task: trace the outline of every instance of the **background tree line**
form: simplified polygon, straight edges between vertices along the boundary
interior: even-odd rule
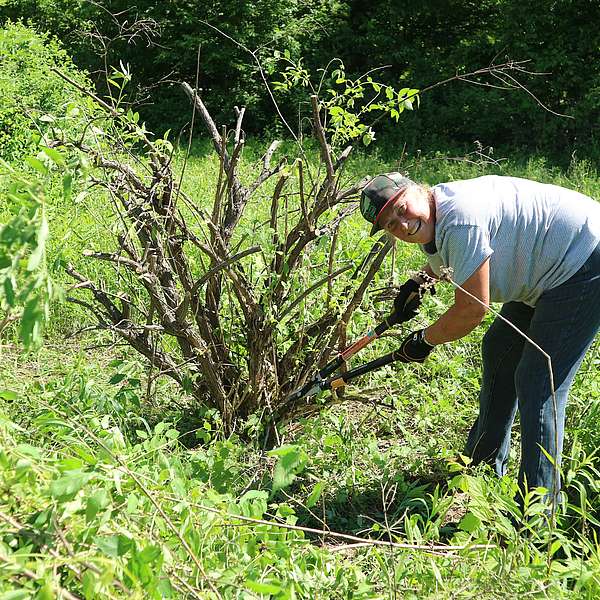
[[[22,19],[57,36],[78,65],[95,75],[107,64],[129,63],[135,81],[141,89],[140,100],[151,98],[140,110],[152,129],[178,131],[189,119],[189,104],[174,80],[194,81],[200,44],[200,87],[218,119],[232,114],[233,105],[246,105],[253,118],[244,125],[253,133],[264,133],[277,127],[271,102],[250,54],[205,24],[210,23],[241,44],[256,52],[273,79],[278,66],[273,57],[274,50],[288,51],[293,60],[303,56],[305,66],[313,71],[326,66],[333,56],[341,58],[350,77],[380,65],[390,65],[377,78],[394,86],[423,88],[432,83],[497,62],[528,59],[530,71],[549,73],[546,77],[520,78],[530,93],[454,82],[429,92],[422,109],[405,116],[398,127],[387,127],[382,136],[388,145],[401,145],[428,150],[480,141],[485,145],[537,150],[567,158],[575,150],[579,156],[597,157],[600,153],[600,4],[595,0],[426,0],[416,3],[374,0],[367,5],[357,0],[247,0],[189,0],[173,2],[137,1],[133,9],[125,0],[106,0],[102,5],[83,0],[12,0],[0,8],[0,19]],[[293,93],[277,97],[290,118],[298,111]],[[540,107],[540,102],[551,110],[574,118],[560,118]],[[111,42],[119,32],[125,36]]]

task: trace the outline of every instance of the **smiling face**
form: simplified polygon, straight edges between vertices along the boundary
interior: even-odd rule
[[[435,236],[435,202],[432,193],[427,189],[418,185],[411,185],[382,211],[377,220],[384,230],[402,241],[424,244],[431,242]]]

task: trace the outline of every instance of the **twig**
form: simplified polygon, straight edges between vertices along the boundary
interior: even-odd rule
[[[330,284],[333,280],[343,273],[351,269],[354,265],[350,264],[343,267],[332,273],[325,276],[307,289],[287,307],[282,312],[278,318],[282,320],[286,316],[303,300],[314,291],[326,283]]]
[[[253,246],[230,257],[214,266],[208,271],[195,283],[190,291],[191,296],[192,295],[196,294],[201,287],[212,277],[217,273],[222,270],[229,267],[236,262],[247,256],[261,251],[261,247],[257,246]]]
[[[327,174],[327,179],[329,186],[333,182],[334,176],[334,168],[330,150],[325,135],[322,123],[321,123],[318,99],[317,95],[311,95],[311,100],[313,112],[313,118],[317,136],[320,146],[322,159],[326,166]]]
[[[408,550],[422,551],[427,553],[439,551],[446,552],[457,552],[467,550],[489,550],[497,546],[486,544],[447,545],[425,544],[412,544],[373,539],[371,540],[348,534],[333,531],[295,525],[274,521],[270,521],[234,514],[195,502],[188,502],[189,506],[225,517],[242,521],[250,524],[265,525],[288,530],[314,534],[320,536],[347,540],[371,546],[378,546]],[[178,503],[182,501],[181,497],[172,496],[168,494],[162,494],[161,497]]]
[[[235,131],[234,143],[237,144],[240,142],[241,138],[242,129],[241,129],[244,116],[246,108],[244,106],[240,109],[236,106],[234,107],[237,117],[237,121]]]

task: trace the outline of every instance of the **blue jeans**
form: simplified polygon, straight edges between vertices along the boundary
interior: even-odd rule
[[[505,303],[500,314],[526,334],[551,357],[555,388],[556,412],[554,408],[547,359],[531,344],[497,316],[482,339],[483,377],[479,400],[480,408],[479,415],[469,434],[465,451],[475,464],[485,462],[491,465],[499,476],[505,475],[509,453],[511,427],[518,407],[521,427],[521,462],[519,474],[519,483],[521,490],[542,486],[548,490],[551,498],[560,490],[559,468],[563,441],[566,403],[569,389],[586,352],[600,328],[600,244],[577,273],[564,283],[543,293],[534,308],[518,302]],[[556,468],[541,449],[556,459]]]

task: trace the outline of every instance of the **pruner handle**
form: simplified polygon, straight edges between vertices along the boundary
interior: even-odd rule
[[[330,375],[352,357],[365,347],[375,340],[396,323],[395,315],[392,314],[383,321],[372,330],[342,351],[338,356],[327,364],[324,368],[319,371],[319,378],[324,379]]]
[[[293,402],[314,391],[317,387],[322,390],[331,389],[331,382],[339,380],[341,385],[345,385],[346,380],[339,377],[334,377],[328,380],[329,377],[354,355],[380,336],[397,322],[394,314],[392,314],[364,336],[345,349],[320,370],[316,377],[294,392],[288,397],[288,402]],[[352,374],[356,369],[348,372]]]
[[[327,389],[334,390],[343,387],[352,380],[365,374],[397,361],[407,362],[404,358],[399,349],[387,354],[379,358],[359,366],[344,373],[338,376],[333,377],[321,385],[321,389]]]

